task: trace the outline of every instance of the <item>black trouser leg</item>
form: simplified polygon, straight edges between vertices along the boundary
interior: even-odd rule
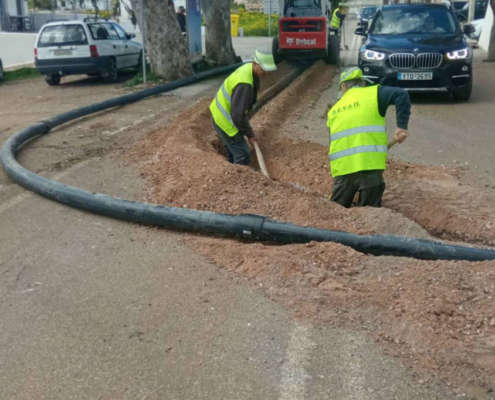
[[[358,187],[354,185],[353,181],[347,177],[342,176],[334,179],[332,191],[331,200],[338,203],[343,206],[347,208],[351,207],[354,197],[358,189]]]
[[[360,190],[359,193],[358,206],[362,206],[381,207],[381,203],[383,194],[385,189],[385,182],[380,185]]]
[[[214,122],[213,124],[214,128],[222,143],[226,151],[228,161],[235,164],[244,165],[249,165],[250,161],[250,150],[248,145],[242,134],[238,133],[232,137],[226,135]]]

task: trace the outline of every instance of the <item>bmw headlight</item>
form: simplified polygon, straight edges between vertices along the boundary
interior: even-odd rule
[[[463,49],[447,52],[446,55],[449,60],[460,60],[468,58],[470,53],[469,50],[469,48],[463,48]]]
[[[385,53],[380,52],[372,50],[367,49],[362,52],[362,56],[364,60],[371,61],[381,61],[385,59]]]

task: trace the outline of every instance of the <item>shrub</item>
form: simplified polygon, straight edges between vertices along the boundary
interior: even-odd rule
[[[240,17],[239,22],[239,27],[243,27],[244,35],[247,36],[268,36],[268,15],[262,13],[254,12],[239,12]],[[272,14],[271,19],[271,32],[272,36],[278,34],[278,22],[279,16],[275,14]]]

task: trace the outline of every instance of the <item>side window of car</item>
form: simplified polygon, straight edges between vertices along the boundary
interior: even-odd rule
[[[120,39],[125,40],[127,40],[127,36],[126,33],[123,28],[116,24],[112,24],[118,35]]]
[[[90,24],[89,27],[92,36],[94,40],[106,40],[108,37],[108,33],[104,26],[103,25],[94,23],[96,24]]]
[[[89,25],[92,37],[96,40],[118,40],[119,38],[117,32],[113,28],[111,24],[105,23],[94,23]]]
[[[109,35],[108,39],[113,40],[119,40],[120,38],[112,24],[108,23],[106,24],[104,24],[107,30]]]

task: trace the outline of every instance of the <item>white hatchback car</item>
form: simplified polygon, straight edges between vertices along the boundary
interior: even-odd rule
[[[99,20],[87,18],[83,20],[51,22],[43,26],[37,36],[34,51],[36,69],[46,76],[46,80],[49,85],[59,85],[62,76],[73,74],[99,75],[114,82],[117,78],[119,70],[130,68],[139,68],[142,61],[142,44],[132,40],[136,35],[127,33],[121,26],[114,22],[106,20]]]

